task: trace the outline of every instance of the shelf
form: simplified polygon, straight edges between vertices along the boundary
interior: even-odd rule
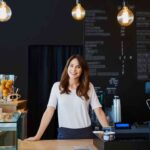
[[[16,146],[0,146],[0,150],[16,150]]]

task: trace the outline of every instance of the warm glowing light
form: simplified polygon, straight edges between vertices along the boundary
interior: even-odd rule
[[[6,2],[0,1],[0,22],[4,22],[7,21],[11,18],[12,12],[10,8],[11,7],[7,7],[9,6],[5,3]]]
[[[76,5],[72,10],[72,17],[76,20],[83,20],[85,16],[85,9],[80,5],[82,4],[78,3]]]
[[[131,25],[134,20],[134,16],[131,10],[128,9],[128,7],[124,6],[123,7],[120,11],[117,16],[117,19],[120,25],[123,26],[127,26]]]

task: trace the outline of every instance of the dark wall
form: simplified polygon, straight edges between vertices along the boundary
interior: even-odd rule
[[[0,74],[14,74],[18,77],[15,86],[21,89],[21,93],[23,98],[27,98],[28,99],[27,95],[28,95],[27,91],[28,85],[28,47],[31,45],[83,45],[83,22],[78,22],[73,20],[71,16],[71,10],[75,4],[75,0],[73,1],[59,0],[43,0],[45,1],[37,0],[27,1],[19,0],[15,0],[11,1],[5,0],[11,8],[13,13],[12,17],[9,21],[4,23],[0,23]],[[141,8],[149,11],[149,5],[145,5],[146,0],[143,3],[143,0],[139,1],[131,0],[139,4],[135,6],[140,10]],[[113,1],[114,5],[118,6],[121,0],[108,0],[108,1]],[[107,12],[111,10],[106,7]],[[128,101],[124,103],[129,104]],[[87,1],[85,2],[89,5]]]
[[[83,22],[77,22],[72,19],[71,14],[71,10],[75,4],[75,1],[57,0],[48,0],[40,1],[42,0],[22,1],[24,0],[18,1],[19,0],[8,1],[6,0],[7,4],[9,5],[12,10],[12,18],[8,22],[0,23],[0,74],[14,74],[18,77],[16,81],[15,86],[21,89],[21,93],[23,96],[23,98],[27,98],[28,76],[28,46],[31,45],[83,45]]]
[[[118,95],[121,100],[121,105],[122,121],[134,123],[135,122],[142,122],[150,120],[150,112],[146,104],[146,99],[150,98],[150,91],[146,93],[145,85],[149,83],[150,79],[150,54],[150,35],[149,37],[150,29],[150,6],[149,8],[150,2],[146,0],[139,1],[129,0],[127,4],[134,14],[134,22],[130,26],[125,28],[121,27],[117,21],[117,14],[121,7],[121,0],[91,0],[87,1],[86,0],[87,12],[85,23],[85,41],[84,54],[89,64],[91,73],[91,78],[93,83],[97,90],[98,95],[100,99],[104,103],[104,107],[111,107],[113,100],[114,95]]]

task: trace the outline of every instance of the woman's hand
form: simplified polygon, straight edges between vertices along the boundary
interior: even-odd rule
[[[30,137],[23,140],[28,141],[39,141],[41,139],[36,137],[37,136],[32,136],[34,137]]]
[[[53,116],[55,109],[54,107],[48,106],[43,115],[42,118],[40,125],[40,126],[36,135],[32,137],[30,137],[24,140],[29,141],[36,141],[40,140],[43,134],[47,127]]]

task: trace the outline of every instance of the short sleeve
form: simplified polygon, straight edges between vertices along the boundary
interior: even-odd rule
[[[57,82],[53,84],[50,95],[49,99],[48,104],[47,106],[51,106],[55,108],[56,108],[58,99],[59,86],[59,82]]]
[[[102,106],[99,101],[95,91],[94,87],[92,83],[90,83],[90,87],[89,94],[90,102],[92,109],[99,108],[97,107],[102,107]]]

